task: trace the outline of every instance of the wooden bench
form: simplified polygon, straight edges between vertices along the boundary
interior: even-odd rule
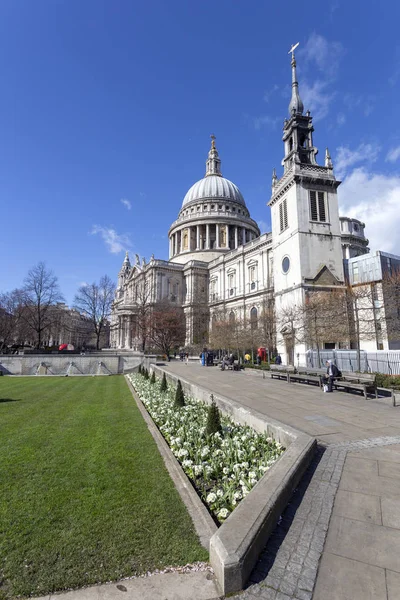
[[[298,368],[296,373],[288,373],[288,383],[294,382],[310,384],[315,385],[322,387],[322,382],[323,378],[326,373],[326,369]]]
[[[376,398],[378,397],[377,388],[375,381],[375,374],[356,374],[342,373],[342,377],[338,378],[333,381],[333,389],[342,389],[346,391],[360,391],[367,400],[369,394],[373,394]]]
[[[270,364],[270,377],[284,380],[288,381],[288,377],[289,373],[294,373],[295,370],[293,366],[277,365]]]

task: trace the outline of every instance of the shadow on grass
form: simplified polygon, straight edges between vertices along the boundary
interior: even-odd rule
[[[1,398],[0,396],[0,403],[15,402],[22,401],[22,399],[12,398]]]

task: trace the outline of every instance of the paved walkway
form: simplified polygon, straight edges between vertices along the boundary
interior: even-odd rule
[[[327,395],[314,386],[292,384],[264,377],[254,371],[234,372],[202,367],[196,364],[169,363],[167,369],[185,379],[240,403],[316,437],[323,446],[287,510],[264,552],[246,591],[236,598],[260,598],[264,600],[396,600],[400,599],[400,408],[393,408],[389,398],[367,401],[360,396],[338,392]]]

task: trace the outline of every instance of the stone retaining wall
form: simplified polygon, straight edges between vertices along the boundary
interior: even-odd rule
[[[114,353],[108,355],[104,352],[99,353],[89,353],[84,356],[79,355],[57,354],[0,355],[0,371],[5,375],[92,375],[107,375],[123,373],[136,368],[141,364],[149,367],[152,362],[155,362],[155,356],[132,355],[126,354],[118,355]]]
[[[266,432],[285,446],[287,450],[257,484],[212,537],[210,543],[210,561],[224,595],[229,594],[243,589],[259,557],[298,483],[313,457],[316,447],[315,439],[273,419],[268,418],[254,410],[244,408],[239,403],[214,393],[215,402],[223,412],[229,415],[234,421],[250,426],[260,432]],[[210,397],[211,391],[185,380],[181,378],[182,387],[186,393],[207,403],[211,402]],[[165,371],[160,366],[152,365],[150,369],[154,371],[160,378]],[[169,381],[176,384],[178,377],[166,372],[166,376]]]

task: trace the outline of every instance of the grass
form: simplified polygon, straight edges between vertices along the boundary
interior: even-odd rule
[[[44,378],[0,378],[0,599],[43,594],[139,574],[169,565],[179,565],[208,558],[207,552],[200,545],[191,520],[165,468],[163,461],[122,375],[110,377]]]

